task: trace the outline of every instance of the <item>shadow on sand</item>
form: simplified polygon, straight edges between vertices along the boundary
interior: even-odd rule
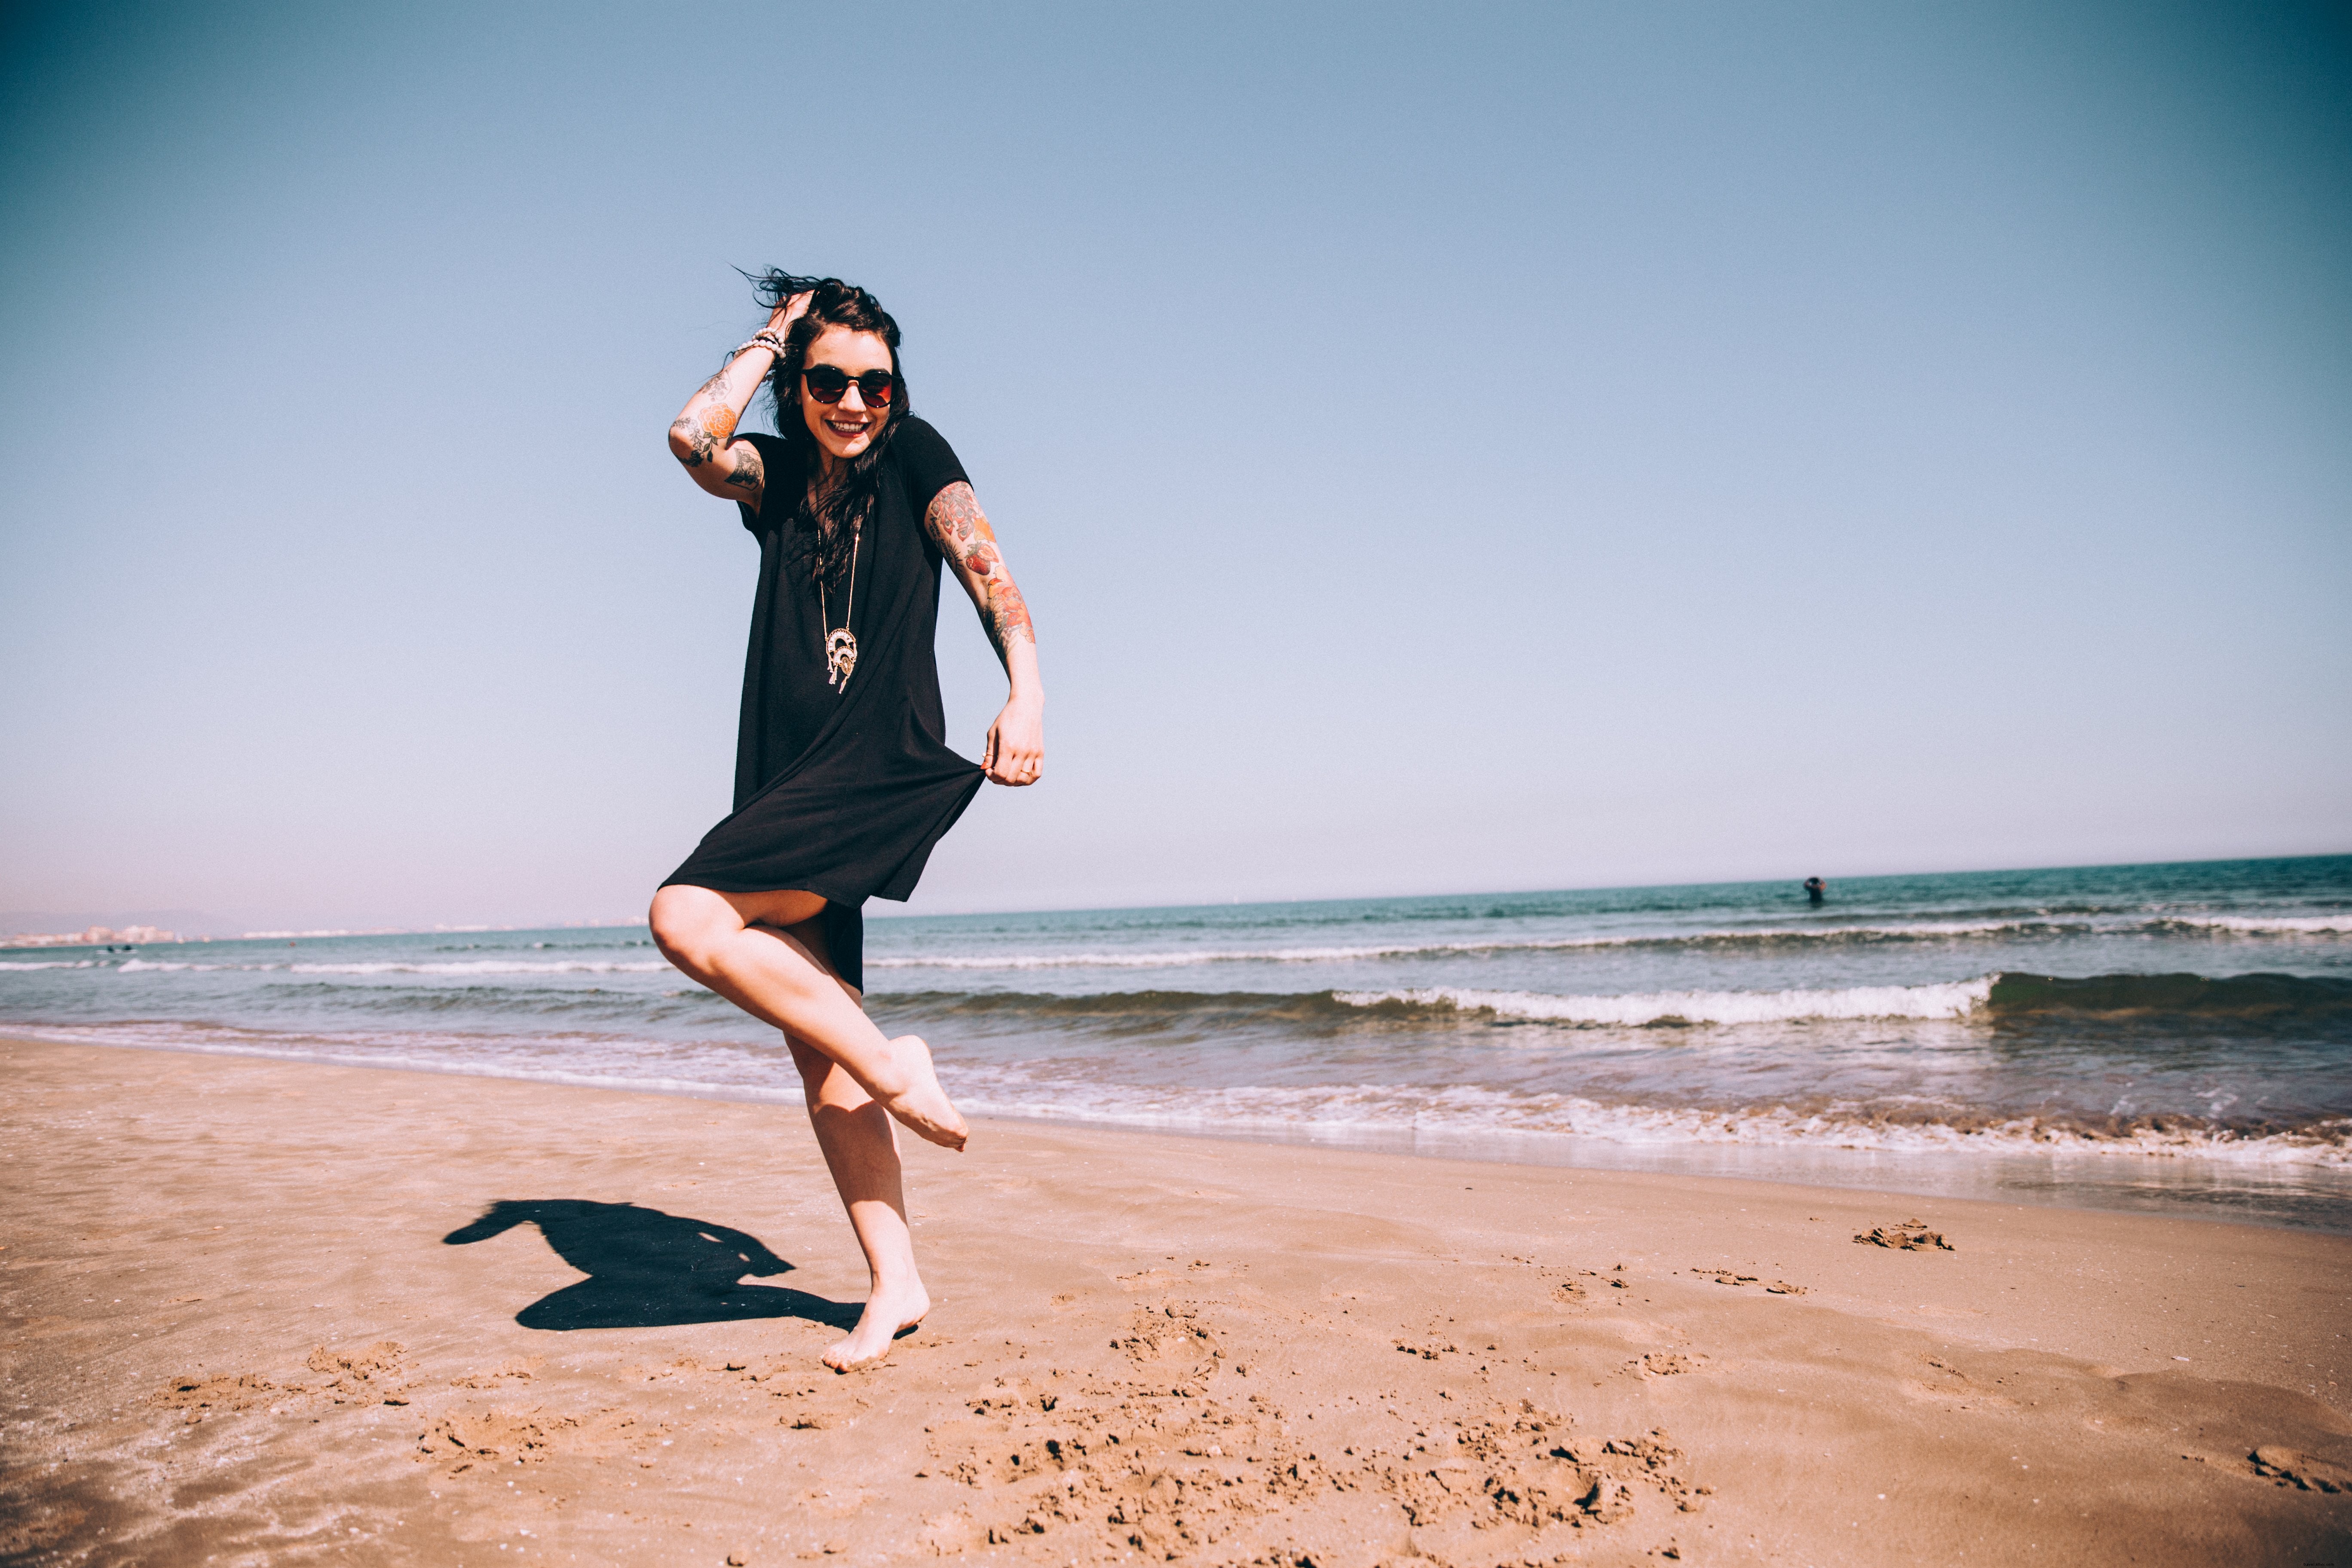
[[[575,1200],[498,1201],[478,1219],[443,1238],[450,1246],[484,1241],[520,1225],[536,1225],[559,1257],[590,1277],[536,1300],[515,1316],[521,1327],[544,1331],[656,1327],[749,1320],[798,1318],[847,1331],[857,1320],[861,1308],[788,1288],[741,1284],[744,1276],[781,1276],[793,1268],[753,1237],[725,1226],[632,1205]]]

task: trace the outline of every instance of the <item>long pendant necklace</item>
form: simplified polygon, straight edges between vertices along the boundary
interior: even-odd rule
[[[856,641],[849,625],[854,610],[857,550],[862,537],[862,524],[853,534],[853,548],[844,626],[824,631],[824,648],[829,671],[828,687],[836,686],[844,694],[856,663],[858,651]],[[823,579],[820,574],[821,629],[829,626],[829,607]]]

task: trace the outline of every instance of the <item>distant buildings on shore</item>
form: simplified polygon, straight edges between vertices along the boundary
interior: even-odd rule
[[[131,925],[120,930],[100,926],[92,926],[82,931],[67,933],[0,935],[0,947],[15,948],[80,945],[101,946],[176,942],[182,940],[175,932],[152,926]]]
[[[122,946],[222,941],[289,941],[371,936],[489,932],[566,929],[593,930],[645,926],[645,918],[640,916],[618,920],[552,921],[531,925],[440,924],[426,928],[316,929],[244,931],[238,935],[182,937],[178,932],[152,925],[132,924],[119,928],[95,924],[82,931],[56,933],[0,932],[0,949],[75,946]]]

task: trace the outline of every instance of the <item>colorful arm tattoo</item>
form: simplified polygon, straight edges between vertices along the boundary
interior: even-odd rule
[[[715,453],[727,448],[740,416],[730,401],[724,369],[705,383],[669,429],[681,449],[677,453],[681,464],[691,470],[713,459]],[[740,483],[742,466],[740,457],[730,471],[730,483]]]
[[[1035,643],[1034,630],[1025,602],[1007,568],[990,525],[968,483],[958,481],[940,490],[927,510],[926,525],[945,555],[976,589],[983,624],[1002,658],[1017,638]]]
[[[696,468],[711,459],[715,447],[731,432],[733,416],[724,405],[723,372],[707,381],[688,403],[688,407],[669,428],[685,449],[679,453],[679,459],[686,468]],[[713,428],[715,422],[724,423],[724,429]],[[707,404],[698,415],[697,403]]]
[[[683,466],[691,470],[717,462],[721,477],[699,481],[721,494],[732,490],[757,507],[763,498],[764,468],[756,447],[751,442],[731,440],[740,416],[735,405],[749,398],[749,392],[739,397],[731,393],[727,379],[733,363],[704,383],[670,428],[673,450]]]

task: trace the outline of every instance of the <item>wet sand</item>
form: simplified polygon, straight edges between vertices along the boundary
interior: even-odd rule
[[[1718,1180],[1488,1164],[987,1122],[964,1157],[908,1143],[909,1184],[935,1312],[879,1368],[836,1377],[816,1362],[863,1298],[864,1272],[798,1110],[425,1074],[0,1040],[0,1159],[7,1197],[0,1284],[6,1398],[0,1563],[778,1563],[805,1560],[1304,1564],[2081,1563],[2352,1564],[2352,1238],[2221,1224]]]

